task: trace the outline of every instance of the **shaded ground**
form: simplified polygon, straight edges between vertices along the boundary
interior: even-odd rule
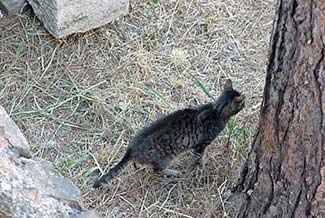
[[[264,82],[265,65],[269,36],[272,27],[274,2],[270,1],[237,1],[163,1],[158,7],[147,1],[132,1],[129,15],[99,29],[59,40],[53,39],[42,27],[39,21],[33,16],[25,16],[12,20],[1,18],[0,23],[0,101],[23,131],[33,148],[35,155],[43,157],[54,162],[57,170],[74,181],[82,189],[88,208],[95,208],[105,216],[129,217],[220,217],[224,214],[220,195],[230,184],[251,140],[257,120]],[[208,90],[212,96],[218,96],[226,78],[231,78],[236,89],[244,92],[247,97],[246,108],[230,123],[229,127],[209,148],[207,154],[208,166],[203,170],[193,168],[191,156],[185,155],[175,162],[174,167],[183,171],[183,177],[176,179],[153,176],[149,168],[135,172],[133,166],[129,166],[103,190],[95,191],[90,188],[98,170],[102,171],[118,161],[133,134],[145,124],[168,112],[176,109],[211,101],[204,90]]]

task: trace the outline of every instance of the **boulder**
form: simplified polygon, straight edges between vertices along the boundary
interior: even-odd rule
[[[7,16],[10,16],[23,13],[24,11],[28,9],[28,5],[26,1],[27,0],[0,0],[0,10],[2,10]],[[0,12],[0,19],[1,17],[1,11]]]
[[[9,144],[13,149],[17,150],[20,155],[29,158],[31,157],[30,147],[26,139],[18,127],[12,120],[6,112],[4,108],[0,106],[0,137],[2,137],[7,140]]]
[[[0,217],[44,217],[55,218],[60,217],[64,218],[87,217],[91,217],[95,218],[100,216],[94,211],[85,211],[83,208],[82,199],[80,191],[73,183],[56,172],[51,162],[38,158],[32,158],[25,153],[30,154],[29,146],[25,138],[15,123],[10,118],[3,108],[0,105],[0,198]]]
[[[112,21],[118,17],[127,14],[128,8],[128,0],[49,0],[45,1],[41,0],[28,0],[38,18],[42,21],[45,27],[54,37],[59,38],[75,33],[85,32],[91,29],[99,27]]]

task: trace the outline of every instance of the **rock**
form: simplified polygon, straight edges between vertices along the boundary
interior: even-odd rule
[[[8,16],[10,16],[22,13],[28,8],[27,5],[29,4],[25,1],[27,0],[0,0],[0,9]],[[1,11],[0,13],[0,19],[1,17]]]
[[[100,216],[96,211],[92,210],[88,211],[87,211],[77,216],[76,218],[99,218]]]
[[[0,137],[2,137],[7,140],[12,147],[16,149],[21,156],[26,157],[31,157],[30,147],[26,139],[16,124],[14,123],[6,112],[4,108],[0,106]]]
[[[113,208],[110,212],[108,217],[112,217],[116,218],[119,217],[123,217],[123,213],[120,213],[121,209],[121,208],[117,206]]]
[[[75,33],[85,32],[91,29],[99,27],[108,23],[120,16],[128,14],[128,0],[49,0],[45,1],[41,0],[28,0],[38,18],[42,21],[45,27],[54,37],[59,38]]]
[[[30,149],[28,143],[18,128],[5,112],[0,106],[0,122],[1,123],[0,134],[0,217],[29,217],[33,218],[44,217],[54,218],[59,217],[65,218],[88,217],[100,217],[93,211],[84,211],[80,190],[69,180],[63,177],[56,172],[52,164],[48,161],[38,158],[30,158],[22,157],[14,147],[23,145],[22,150]]]
[[[24,159],[24,165],[22,168],[23,170],[33,172],[39,172],[36,174],[31,174],[30,176],[34,181],[35,186],[42,190],[47,195],[52,196],[52,197],[61,201],[73,207],[80,209],[82,208],[81,202],[81,194],[79,189],[69,180],[57,174],[51,162],[49,162],[38,158],[34,160],[28,159]]]

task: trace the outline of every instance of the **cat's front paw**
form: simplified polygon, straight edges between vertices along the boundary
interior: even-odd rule
[[[181,172],[177,170],[170,169],[166,168],[168,169],[164,169],[161,173],[165,176],[170,177],[181,177],[182,173]]]
[[[201,168],[204,168],[207,164],[207,159],[202,157],[201,159],[197,161],[197,165]]]
[[[194,153],[194,158],[197,166],[201,168],[205,167],[206,163],[207,165],[207,161],[203,156],[203,155],[196,153]]]

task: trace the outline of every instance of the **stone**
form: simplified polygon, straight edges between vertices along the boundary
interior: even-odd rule
[[[79,215],[82,211],[82,201],[79,189],[70,181],[64,178],[56,173],[52,164],[47,161],[36,159],[27,159],[18,155],[7,142],[7,146],[3,145],[4,140],[1,140],[0,163],[0,217],[26,217],[27,215],[30,217],[70,217],[69,214]],[[49,176],[48,178],[44,178],[44,176]],[[66,191],[66,193],[61,194]]]
[[[0,137],[2,136],[3,138],[7,140],[12,147],[22,156],[27,157],[31,157],[32,155],[31,154],[30,147],[26,139],[16,124],[14,123],[5,110],[1,105],[0,108]]]
[[[65,178],[58,173],[51,162],[36,157],[30,158],[23,156],[16,150],[15,146],[21,146],[23,150],[29,149],[29,145],[17,126],[10,118],[8,114],[6,114],[4,109],[0,105],[0,122],[1,126],[0,131],[0,217],[28,217],[32,218],[45,217],[54,218],[58,217],[62,218],[91,217],[96,218],[101,217],[94,211],[86,211],[83,206],[81,192],[69,179]]]
[[[28,0],[34,11],[37,17],[41,20],[45,27],[54,37],[59,38],[75,33],[81,33],[99,27],[108,23],[120,16],[126,15],[128,11],[128,6],[129,0],[49,0],[45,1],[41,0]]]
[[[41,201],[40,191],[38,189],[34,188],[27,188],[29,189],[18,190],[24,197],[28,198],[37,204],[39,204]]]
[[[28,4],[26,1],[27,0],[0,0],[0,8],[4,13],[5,15],[10,16],[23,13],[27,8]],[[1,14],[0,12],[0,16],[1,18]]]
[[[69,180],[57,174],[52,164],[48,161],[43,160],[39,158],[33,159],[24,159],[24,165],[22,169],[29,172],[35,171],[39,173],[35,174],[31,174],[30,176],[34,181],[35,186],[44,191],[44,193],[64,202],[69,205],[81,209],[82,207],[81,200],[81,194],[79,189]]]
[[[96,211],[92,210],[88,211],[87,211],[83,213],[78,215],[76,218],[100,218],[100,216]]]

